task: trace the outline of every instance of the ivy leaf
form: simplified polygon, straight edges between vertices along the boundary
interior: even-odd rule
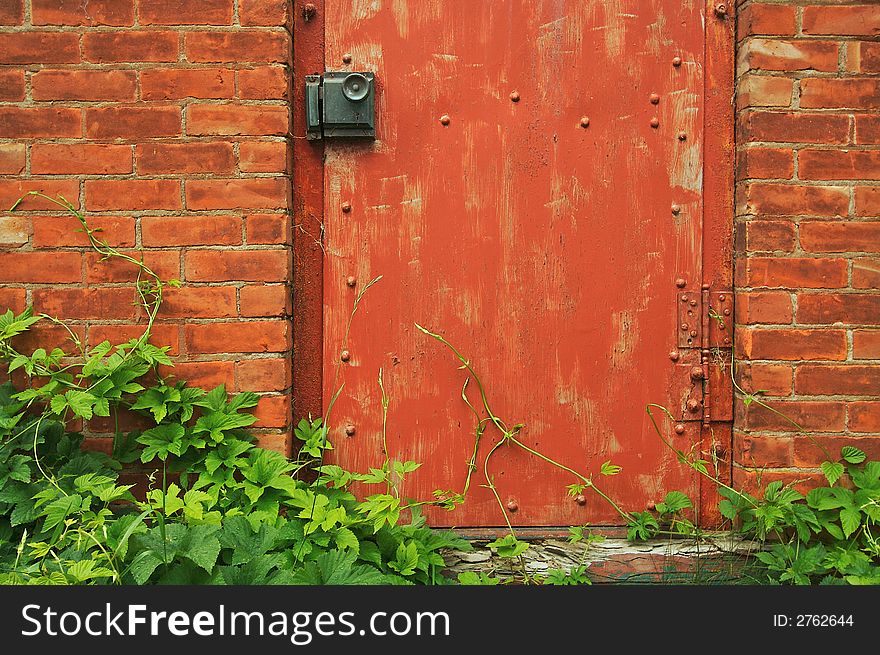
[[[82,506],[83,499],[80,495],[72,494],[67,496],[63,496],[51,502],[41,511],[45,518],[42,530],[47,531],[63,522],[69,515],[79,510]]]
[[[154,572],[163,562],[162,558],[158,554],[152,550],[146,550],[141,552],[134,558],[129,566],[129,570],[137,585],[143,585],[148,581]]]
[[[93,409],[96,399],[92,394],[80,390],[72,389],[66,392],[65,397],[68,405],[76,416],[80,417],[87,420],[91,419],[93,415]]]
[[[170,454],[181,455],[181,440],[185,433],[184,427],[178,423],[162,424],[146,431],[137,438],[137,442],[147,446],[141,454],[141,461],[146,463],[158,456],[164,462]]]
[[[619,474],[622,470],[622,466],[613,465],[610,460],[609,460],[602,463],[600,470],[600,474],[604,476],[613,476]]]
[[[843,529],[844,535],[847,538],[860,527],[861,519],[861,514],[858,509],[851,507],[847,507],[840,510],[840,517],[841,525]]]
[[[63,413],[67,406],[67,399],[62,395],[53,395],[50,401],[50,408],[53,413],[59,415]]]
[[[359,551],[360,544],[353,531],[345,527],[341,527],[336,532],[334,536],[334,542],[340,550],[350,549],[356,553],[360,552]]]
[[[487,544],[490,549],[497,553],[498,556],[505,558],[510,558],[518,556],[528,549],[529,544],[525,542],[517,540],[515,536],[510,533],[505,536]]]
[[[823,461],[820,466],[825,476],[828,481],[829,485],[833,487],[836,482],[840,479],[844,472],[844,467],[842,463],[838,462]]]
[[[661,503],[657,503],[656,508],[661,514],[668,513],[673,513],[693,507],[692,502],[688,496],[682,492],[678,491],[669,491]]]
[[[863,451],[853,446],[844,446],[841,450],[841,457],[847,462],[851,464],[861,464],[866,458],[866,453]]]

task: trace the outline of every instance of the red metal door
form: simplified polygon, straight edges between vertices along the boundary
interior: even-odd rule
[[[700,362],[699,342],[680,350],[677,363],[680,292],[699,294],[701,283],[729,286],[730,195],[725,183],[729,161],[728,127],[707,135],[706,124],[728,115],[730,19],[712,15],[702,1],[451,0],[347,2],[327,0],[300,32],[298,83],[323,29],[325,70],[374,70],[377,82],[377,140],[373,142],[325,141],[322,191],[306,191],[306,205],[323,195],[323,405],[345,383],[330,418],[335,461],[359,471],[382,462],[382,408],[377,376],[381,367],[389,403],[387,438],[390,457],[423,463],[403,490],[408,497],[428,499],[434,489],[461,489],[474,441],[474,415],[459,395],[466,375],[449,351],[414,327],[417,323],[443,335],[466,355],[483,380],[495,413],[509,422],[526,424],[519,437],[527,445],[596,479],[605,460],[624,467],[620,475],[601,479],[604,490],[628,509],[641,509],[672,488],[699,495],[698,483],[653,432],[645,410],[647,403],[662,403],[678,415],[693,385],[681,372]],[[619,524],[617,513],[592,494],[582,506],[565,492],[573,477],[522,451],[505,445],[493,457],[490,472],[515,525]],[[479,469],[465,504],[453,512],[429,511],[434,525],[497,526],[505,521]],[[700,446],[710,432],[689,421],[681,435],[670,432],[680,447]],[[364,294],[348,335],[349,316],[360,289],[377,275],[383,278]],[[715,442],[729,443],[729,425],[716,423],[710,431]],[[482,459],[499,435],[489,429],[479,451]],[[316,172],[306,166],[297,177]]]

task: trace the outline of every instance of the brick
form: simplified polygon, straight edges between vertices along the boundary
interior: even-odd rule
[[[46,210],[59,210],[58,205],[52,201],[36,196],[25,195],[32,191],[39,192],[52,198],[60,196],[72,203],[75,207],[79,207],[79,181],[71,179],[0,179],[0,207],[9,208],[21,198],[18,209],[23,211]]]
[[[802,30],[805,35],[834,35],[873,36],[880,35],[880,13],[875,5],[865,4],[863,5],[842,7],[828,6],[809,6],[803,9]]]
[[[748,40],[740,49],[738,55],[738,65],[742,73],[749,70],[792,71],[811,70],[827,72],[836,72],[838,68],[838,44],[834,42],[753,38]]]
[[[39,64],[78,63],[80,59],[79,36],[73,33],[45,32],[29,32],[0,33],[0,63],[7,64]]]
[[[880,252],[880,222],[838,222],[811,221],[801,223],[799,232],[801,244],[804,250],[812,252]]]
[[[850,119],[846,114],[806,114],[795,111],[780,112],[760,111],[746,111],[740,115],[740,132],[745,141],[833,144],[848,144]]]
[[[289,80],[285,68],[280,66],[265,66],[251,69],[242,69],[238,71],[238,77],[239,97],[243,99],[288,99]]]
[[[804,108],[855,108],[859,109],[880,108],[880,80],[869,78],[805,78],[801,82],[800,106]]]
[[[286,427],[290,424],[292,417],[291,403],[289,395],[262,395],[258,404],[253,411],[258,420],[254,425],[255,428],[281,428]]]
[[[751,183],[738,186],[737,192],[738,200],[737,211],[742,214],[787,215],[846,216],[848,213],[850,196],[848,188],[837,186],[807,186],[791,184]]]
[[[178,289],[168,289],[163,295],[163,305],[161,310],[163,317],[180,318],[226,318],[235,317],[237,313],[235,288],[230,286],[208,287],[197,287],[185,286]]]
[[[0,251],[0,266],[4,283],[42,283],[46,284],[80,282],[82,273],[82,258],[80,253],[66,252],[49,253],[41,252],[6,252]]]
[[[830,324],[834,323],[857,324],[867,324],[876,323],[880,317],[880,295],[852,293],[844,294],[816,294],[807,293],[798,295],[797,319],[799,323],[810,324]]]
[[[791,104],[793,91],[793,80],[787,78],[758,75],[744,75],[739,81],[737,88],[737,108],[754,107],[787,107]]]
[[[88,329],[88,345],[92,347],[108,340],[111,344],[118,345],[140,337],[144,332],[145,324],[121,324],[115,323],[110,325],[91,325]],[[158,347],[169,346],[168,354],[173,357],[179,355],[179,326],[175,324],[154,323],[149,342]]]
[[[796,361],[803,360],[845,360],[847,356],[847,348],[846,333],[841,330],[804,330],[782,329],[752,329],[743,333],[740,345],[745,357],[751,359]]]
[[[50,107],[36,108],[0,107],[0,123],[3,127],[3,137],[16,139],[36,138],[77,138],[82,135],[81,122],[81,110],[73,108]]]
[[[795,391],[800,394],[819,395],[875,395],[880,383],[880,367],[873,365],[855,365],[803,364],[795,371]]]
[[[853,288],[860,289],[876,289],[880,288],[880,259],[868,258],[853,259],[852,282]]]
[[[109,70],[91,70],[85,71],[63,70],[43,70],[32,74],[31,81],[34,100],[75,100],[90,101],[113,100],[122,101],[135,99],[136,89],[136,75],[134,71]]]
[[[848,48],[847,67],[849,71],[861,73],[880,73],[880,43],[865,41],[856,43],[852,42],[848,43]]]
[[[177,380],[187,381],[189,387],[195,387],[210,390],[220,385],[225,385],[228,391],[234,390],[234,366],[232,361],[206,361],[204,362],[178,362],[173,367],[165,366],[160,366],[160,374],[164,377],[172,376]]]
[[[0,248],[18,247],[27,243],[29,239],[30,222],[26,217],[20,216],[0,216]]]
[[[281,209],[287,207],[287,196],[290,184],[286,178],[253,178],[247,179],[213,180],[186,180],[186,205],[189,210],[233,209]]]
[[[880,330],[853,330],[853,359],[880,359]]]
[[[185,341],[188,353],[193,354],[263,352],[282,352],[290,350],[290,333],[288,321],[282,320],[274,321],[226,322],[218,322],[203,324],[184,324]]]
[[[242,317],[262,317],[289,316],[291,312],[291,294],[289,288],[285,285],[258,286],[254,285],[250,285],[240,288],[240,312]]]
[[[177,180],[86,180],[85,185],[86,208],[91,211],[151,209],[166,209],[170,210],[181,209],[180,184]]]
[[[36,311],[64,319],[77,320],[87,319],[118,320],[133,319],[140,315],[142,311],[137,300],[137,295],[133,287],[111,287],[107,288],[59,288],[35,289],[32,293],[33,304]]]
[[[224,142],[189,142],[187,143],[157,143],[139,144],[136,149],[136,156],[138,164],[138,171],[140,175],[161,174],[209,173],[217,174],[233,173],[235,166],[232,144]]]
[[[16,314],[22,313],[26,306],[26,293],[24,289],[9,288],[5,287],[0,287],[0,313],[4,313],[8,310],[12,310]]]
[[[178,60],[179,42],[178,33],[171,31],[127,31],[109,32],[86,32],[83,36],[83,54],[86,61],[97,63],[130,62],[172,62]]]
[[[847,265],[846,260],[810,258],[770,258],[754,257],[747,260],[745,286],[756,287],[817,288],[835,288],[844,287],[847,282]]]
[[[253,214],[245,217],[247,240],[249,244],[286,244],[291,242],[290,217],[286,214]]]
[[[185,36],[186,59],[191,62],[218,62],[267,64],[272,63],[288,63],[290,50],[288,34],[282,32],[262,31],[212,32],[187,32]]]
[[[32,0],[31,16],[33,25],[90,26],[132,26],[134,22],[134,0],[89,0],[85,3],[80,0]]]
[[[136,430],[141,431],[148,429],[156,424],[148,411],[135,411],[125,408],[120,408],[118,415],[107,417],[95,417],[87,423],[88,429],[94,433],[111,433],[115,431],[118,422],[118,429],[123,432]]]
[[[793,387],[793,375],[791,366],[784,364],[771,364],[744,362],[739,366],[740,376],[740,385],[752,394],[761,391],[764,395],[774,396],[785,396],[790,395]]]
[[[790,252],[794,250],[796,242],[794,226],[790,221],[748,221],[745,225],[746,238],[745,247],[746,252],[760,252],[781,251]]]
[[[798,160],[799,178],[804,179],[829,180],[854,179],[863,179],[880,180],[880,150],[818,150],[806,149],[798,152]]]
[[[155,247],[197,245],[239,245],[242,240],[242,219],[238,216],[213,216],[173,217],[142,217],[141,222],[142,243],[146,247]]]
[[[17,175],[24,171],[26,162],[26,148],[24,144],[18,143],[0,143],[0,174],[7,175]]]
[[[89,242],[77,219],[70,214],[59,216],[34,216],[33,221],[33,244],[34,248],[85,247],[89,246]],[[90,228],[97,230],[96,238],[115,247],[131,247],[135,245],[135,219],[130,216],[89,216],[88,221]]]
[[[288,150],[286,141],[263,141],[261,142],[241,142],[239,146],[239,166],[242,172],[263,172],[284,173],[287,169],[287,160]]]
[[[24,18],[24,0],[5,0],[0,3],[0,25],[22,25]]]
[[[865,115],[861,114],[855,116],[855,138],[854,143],[862,145],[875,145],[880,144],[880,115]]]
[[[870,401],[868,402],[858,402],[850,403],[848,407],[849,419],[849,427],[852,432],[867,432],[880,433],[880,401]]]
[[[181,111],[179,107],[169,106],[148,107],[139,106],[135,107],[114,107],[90,108],[86,110],[86,134],[88,138],[141,140],[145,138],[179,136],[181,132]]]
[[[247,26],[286,26],[289,18],[288,7],[290,3],[286,0],[239,0],[239,15],[241,24]]]
[[[777,148],[750,147],[738,151],[738,180],[753,179],[764,179],[777,178],[788,179],[793,176],[793,151],[788,148]]]
[[[880,217],[880,186],[876,187],[856,187],[854,191],[855,209],[856,216],[875,216]]]
[[[12,339],[12,344],[20,353],[32,354],[38,347],[50,351],[55,348],[60,348],[68,353],[76,353],[70,333],[63,327],[49,324],[45,322],[32,326],[28,331]],[[84,327],[74,325],[69,327],[81,342],[85,339]]]
[[[124,145],[80,144],[33,144],[31,151],[31,173],[36,174],[125,174],[133,171],[131,147]]]
[[[282,282],[287,280],[290,264],[287,250],[255,250],[251,251],[233,250],[216,251],[212,250],[189,250],[186,255],[186,280],[205,282],[238,281]]]
[[[86,279],[88,283],[116,283],[135,282],[139,268],[130,262],[116,258],[104,261],[98,253],[90,252],[86,256]],[[139,251],[123,250],[122,252],[144,263],[150,268],[164,281],[180,278],[180,255],[179,251],[166,250],[162,251]]]
[[[144,100],[174,100],[188,98],[213,99],[225,99],[234,97],[235,87],[235,74],[233,70],[221,68],[196,68],[180,69],[158,68],[141,71],[141,92]]]
[[[744,324],[791,324],[793,315],[790,293],[783,291],[771,291],[769,292],[741,292],[737,294],[735,304],[736,323]]]
[[[280,392],[290,389],[292,382],[292,368],[289,360],[284,358],[274,358],[270,359],[263,359],[241,360],[236,362],[236,370],[237,388],[242,391],[261,392]]]
[[[249,106],[215,105],[191,105],[187,111],[187,134],[192,135],[235,135],[282,136],[288,132],[289,109],[284,106],[269,106],[265,105]]]
[[[24,70],[0,70],[0,101],[7,102],[18,102],[24,100],[25,96],[25,91]]]
[[[755,402],[745,408],[745,423],[750,430],[768,430],[784,432],[793,432],[807,430],[814,432],[837,432],[845,430],[846,414],[846,403],[829,401],[821,402],[797,400],[793,401],[783,401],[771,400],[766,402],[775,412]]]
[[[796,7],[774,4],[751,4],[740,12],[737,21],[737,34],[739,39],[753,35],[778,35],[787,36],[796,34]]]
[[[810,435],[794,437],[794,465],[801,467],[817,467],[830,456],[832,458],[839,458],[842,447],[847,446],[853,446],[862,450],[867,454],[869,460],[875,460],[880,459],[880,440],[875,436],[870,437],[847,435]],[[827,481],[823,480],[823,486],[827,486]]]
[[[233,5],[232,0],[139,0],[139,21],[143,25],[232,25]]]
[[[781,467],[790,466],[793,457],[792,448],[792,441],[791,437],[744,434],[736,431],[733,439],[734,455],[735,461],[746,466],[771,467]]]
[[[285,431],[281,433],[260,433],[256,435],[256,445],[267,450],[273,450],[287,456],[291,456],[291,437],[290,433]]]

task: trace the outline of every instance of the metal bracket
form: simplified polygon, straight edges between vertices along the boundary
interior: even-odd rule
[[[305,93],[306,135],[309,140],[336,137],[348,137],[375,138],[375,101],[374,74],[370,72],[327,72],[322,75],[305,75]]]

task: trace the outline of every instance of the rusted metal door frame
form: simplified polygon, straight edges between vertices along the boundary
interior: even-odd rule
[[[322,73],[325,68],[325,5],[334,0],[316,0],[305,3],[295,3],[292,9],[293,53],[290,97],[293,122],[291,161],[293,196],[293,358],[293,410],[295,419],[323,415],[323,252],[322,245],[324,210],[323,141],[306,141],[306,126],[303,77],[307,74]],[[717,12],[718,2],[705,0],[704,75],[704,120],[702,284],[714,290],[733,289],[733,238],[735,137],[734,130],[735,18],[732,5],[725,7],[725,12]],[[729,464],[720,471],[723,480],[732,477],[732,432],[729,422],[701,428],[701,444],[704,455],[714,452]],[[713,484],[700,479],[700,512],[703,524],[710,524],[717,520],[717,493]]]

